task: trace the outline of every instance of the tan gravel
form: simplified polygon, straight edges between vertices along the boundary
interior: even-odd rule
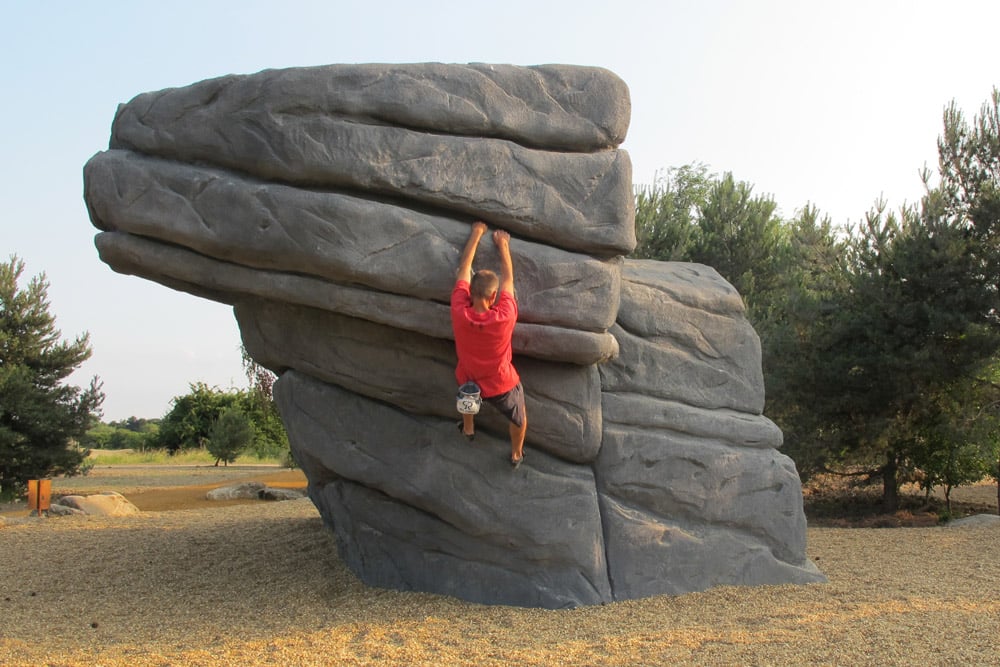
[[[0,531],[0,665],[484,665],[845,664],[1000,665],[1000,528],[809,529],[809,555],[831,580],[827,585],[723,588],[677,597],[661,597],[565,611],[488,607],[433,595],[380,590],[363,586],[335,555],[334,541],[308,500],[141,514],[124,518],[65,517],[44,519],[9,518]]]

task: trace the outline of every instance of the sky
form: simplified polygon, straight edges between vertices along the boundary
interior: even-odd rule
[[[94,375],[104,383],[104,421],[160,417],[197,381],[226,390],[245,387],[238,330],[230,308],[135,277],[116,274],[98,259],[82,194],[82,167],[93,154],[107,149],[115,108],[138,94],[228,74],[254,73],[263,69],[340,63],[481,62],[526,65],[561,63],[606,67],[629,85],[633,115],[624,148],[632,156],[634,185],[648,185],[671,168],[696,162],[754,185],[754,193],[771,196],[786,217],[810,202],[839,226],[858,222],[880,197],[892,208],[920,199],[922,166],[935,167],[944,107],[953,101],[971,118],[1000,83],[996,38],[1000,4],[997,0],[907,1],[698,0],[682,1],[506,0],[500,3],[413,1],[348,2],[335,0],[118,2],[7,0],[0,7],[0,83],[0,262],[15,254],[26,263],[24,280],[44,272],[49,284],[50,307],[65,340],[89,332],[93,355],[68,381],[84,387]]]

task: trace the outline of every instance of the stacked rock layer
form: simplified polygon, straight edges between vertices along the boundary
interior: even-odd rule
[[[805,556],[805,525],[799,481],[792,461],[778,452],[782,433],[764,415],[760,347],[738,294],[711,268],[699,265],[624,260],[635,244],[630,161],[621,148],[631,113],[627,86],[609,71],[585,66],[419,65],[349,65],[273,70],[140,95],[117,110],[109,150],[96,154],[85,166],[85,195],[101,258],[115,270],[233,305],[245,346],[255,360],[280,376],[274,390],[296,459],[308,477],[310,496],[335,535],[348,565],[371,585],[436,592],[479,602],[555,608],[698,590],[721,584],[808,583],[824,579]],[[447,305],[461,249],[475,219],[510,232],[520,316],[514,338],[515,362],[524,382],[529,423],[525,464],[511,471],[506,422],[488,406],[479,414],[474,444],[455,431],[455,356]],[[498,266],[492,243],[482,243],[476,267]]]

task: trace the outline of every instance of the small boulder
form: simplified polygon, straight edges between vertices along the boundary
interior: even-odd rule
[[[301,499],[306,496],[304,490],[292,488],[281,488],[267,487],[259,492],[259,497],[263,500],[277,501]]]
[[[58,503],[51,503],[49,510],[49,514],[53,516],[61,516],[84,515],[86,512]]]
[[[206,495],[208,500],[227,500],[250,499],[259,499],[260,493],[267,487],[262,482],[251,481],[235,485],[217,488],[209,491]]]
[[[61,499],[59,504],[79,511],[87,515],[120,517],[138,514],[140,510],[123,496],[115,492],[102,492],[102,493],[85,496],[79,495],[66,496]]]
[[[206,494],[207,500],[231,500],[248,499],[253,500],[257,499],[266,500],[290,500],[299,499],[305,496],[305,492],[301,489],[279,488],[269,487],[260,482],[250,481],[235,485],[216,488]]]
[[[982,514],[977,514],[948,522],[946,525],[950,527],[988,526],[1000,526],[1000,515]]]

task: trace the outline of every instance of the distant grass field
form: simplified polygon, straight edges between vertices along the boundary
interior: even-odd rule
[[[117,450],[107,450],[93,449],[90,454],[90,460],[102,466],[125,465],[214,465],[216,458],[205,449],[183,450],[173,454],[164,449],[154,449],[142,451],[137,451],[129,449]],[[251,454],[245,454],[238,457],[235,462],[229,465],[282,465],[284,461],[282,457],[269,457],[261,458]]]

